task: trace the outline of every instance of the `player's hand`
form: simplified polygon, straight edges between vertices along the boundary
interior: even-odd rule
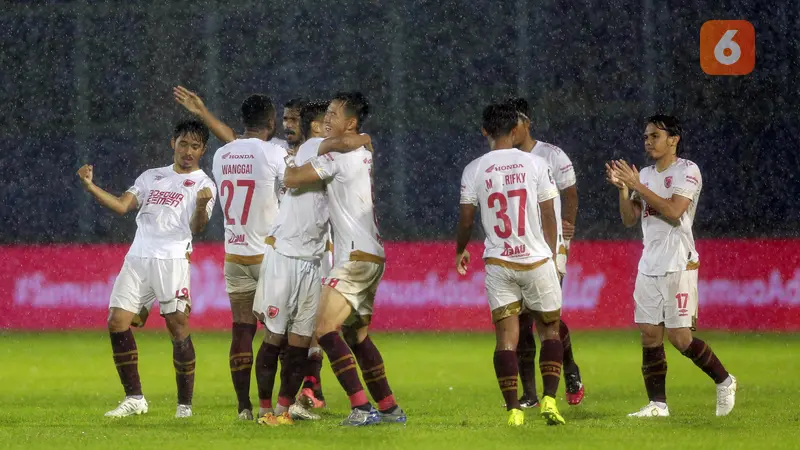
[[[201,98],[195,93],[182,86],[178,86],[173,89],[173,94],[176,102],[183,106],[187,111],[195,115],[201,115],[205,110],[205,106]]]
[[[463,276],[467,274],[467,268],[470,261],[470,253],[465,249],[463,253],[457,254],[456,261],[456,268],[459,274]]]
[[[568,240],[567,241],[571,240],[574,236],[575,227],[574,224],[573,224],[568,221],[562,219],[562,233],[564,240]]]
[[[211,189],[209,187],[205,187],[198,192],[197,197],[196,204],[198,208],[205,208],[212,198],[213,196]]]
[[[639,185],[639,173],[635,166],[629,166],[628,163],[623,160],[613,161],[616,176],[620,181],[623,184],[631,190],[636,190]]]
[[[605,164],[606,170],[606,181],[613,185],[621,190],[627,188],[620,180],[616,170],[608,163]]]
[[[81,182],[84,187],[88,187],[93,184],[93,165],[86,164],[79,169],[77,173]]]

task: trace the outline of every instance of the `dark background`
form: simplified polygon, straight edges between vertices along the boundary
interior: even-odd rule
[[[173,123],[187,115],[171,98],[171,88],[179,83],[198,92],[212,111],[239,131],[238,107],[250,92],[270,93],[279,105],[295,96],[326,98],[336,90],[361,89],[370,99],[374,113],[364,128],[375,139],[378,212],[383,234],[390,239],[420,240],[451,237],[456,216],[461,169],[487,148],[479,132],[480,110],[491,100],[519,94],[531,101],[535,137],[562,147],[577,167],[580,202],[578,239],[635,238],[639,233],[621,228],[616,211],[616,192],[603,182],[603,162],[621,156],[640,166],[645,163],[641,139],[645,117],[655,112],[673,113],[684,120],[684,154],[700,166],[705,182],[695,227],[697,237],[796,236],[800,220],[800,181],[798,177],[800,6],[791,2],[693,1],[432,1],[206,1],[192,2],[0,1],[0,243],[127,242],[134,236],[134,215],[121,219],[97,206],[79,186],[75,172],[83,163],[94,163],[96,184],[119,195],[146,169],[171,163],[169,139]],[[699,29],[710,19],[747,19],[756,27],[756,69],[746,77],[705,76],[699,65]],[[218,208],[204,239],[222,239]],[[220,144],[213,138],[202,166],[210,173],[211,154]]]

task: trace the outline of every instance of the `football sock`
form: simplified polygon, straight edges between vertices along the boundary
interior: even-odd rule
[[[318,347],[313,347],[309,352],[307,368],[307,375],[304,380],[303,387],[314,390],[320,389],[321,379],[321,370],[323,363],[323,355],[321,349]]]
[[[256,356],[256,365],[255,372],[258,389],[259,405],[261,409],[272,409],[272,395],[278,364],[279,353],[281,352],[281,348],[263,341]]]
[[[384,365],[381,354],[368,335],[365,340],[353,346],[352,351],[361,370],[364,381],[371,396],[378,403],[378,410],[385,411],[397,406],[387,379]]]
[[[502,394],[506,404],[507,410],[520,409],[520,405],[518,397],[518,388],[517,381],[518,375],[517,356],[515,351],[507,350],[496,350],[494,353],[493,362],[498,383]]]
[[[543,387],[543,395],[555,398],[561,374],[563,355],[563,348],[560,340],[552,339],[542,341],[539,366],[542,377]]]
[[[578,369],[575,363],[572,350],[570,334],[569,329],[565,323],[562,320],[560,323],[559,332],[563,350],[563,371],[566,373],[575,373]]]
[[[308,348],[302,347],[288,346],[285,352],[285,363],[282,367],[281,372],[281,385],[279,391],[279,404],[286,407],[290,406],[294,401],[303,381],[303,376],[306,372],[306,365],[308,352]]]
[[[689,346],[682,354],[693,361],[695,365],[705,372],[717,384],[724,382],[728,378],[729,374],[712,350],[705,342],[694,337]]]
[[[351,408],[365,407],[369,410],[369,403],[358,375],[355,358],[350,349],[340,335],[336,332],[330,332],[319,338],[319,343],[327,355],[331,365],[334,374],[349,397]]]
[[[232,328],[232,339],[229,354],[229,362],[232,380],[238,403],[238,408],[239,412],[245,409],[252,409],[252,406],[249,395],[253,359],[252,342],[257,330],[257,324],[237,323],[233,323]]]
[[[532,401],[538,400],[538,394],[536,388],[535,370],[536,368],[536,343],[531,323],[523,320],[524,316],[520,316],[520,334],[516,353],[517,355],[519,376],[523,392],[526,398]]]
[[[138,369],[138,349],[132,331],[129,329],[123,332],[110,332],[110,338],[112,347],[113,357],[120,380],[125,392],[126,396],[142,396],[142,392]]]
[[[192,404],[196,360],[195,355],[195,350],[190,336],[188,336],[182,341],[173,341],[173,361],[176,374],[176,379],[178,395],[178,404],[187,405]]]
[[[665,386],[666,382],[667,364],[664,346],[662,345],[656,347],[643,347],[642,368],[642,373],[644,380],[646,390],[650,401],[666,403]]]

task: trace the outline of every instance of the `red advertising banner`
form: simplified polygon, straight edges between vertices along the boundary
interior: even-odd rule
[[[0,246],[0,329],[88,329],[105,327],[109,294],[127,251],[128,245],[54,245],[50,246]],[[699,327],[720,329],[800,331],[800,240],[706,240],[697,243],[701,258]],[[485,297],[483,264],[480,259],[482,245],[472,245],[473,262],[467,276],[461,277],[454,271],[454,248],[451,242],[391,242],[386,244],[387,270],[378,292],[373,323],[374,329],[396,331],[431,330],[487,331],[491,329],[490,315]],[[573,242],[564,287],[564,317],[572,328],[617,328],[633,326],[632,294],[641,244],[634,241]],[[206,329],[228,329],[231,322],[223,275],[223,245],[215,244],[198,244],[192,257],[192,327]],[[163,327],[163,321],[151,316],[147,328]]]

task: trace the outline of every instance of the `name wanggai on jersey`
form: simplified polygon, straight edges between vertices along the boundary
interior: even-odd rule
[[[460,203],[476,205],[481,211],[481,222],[486,236],[484,258],[494,258],[521,264],[530,264],[551,257],[552,253],[544,238],[539,213],[539,203],[555,198],[558,194],[548,163],[541,157],[516,149],[493,150],[471,162],[464,170],[462,177]]]
[[[136,234],[128,255],[145,258],[168,259],[183,259],[191,250],[192,233],[190,227],[190,222],[195,210],[197,193],[205,187],[212,189],[213,195],[206,208],[210,219],[216,196],[216,187],[210,178],[200,169],[184,175],[176,172],[171,164],[170,166],[148,170],[138,177],[133,186],[127,190],[136,197],[139,210],[136,220],[137,226]]]
[[[692,231],[692,227],[702,186],[702,179],[698,166],[691,161],[680,158],[663,172],[658,172],[655,166],[645,167],[640,173],[640,181],[657,195],[663,198],[671,198],[674,194],[689,198],[692,202],[677,222],[670,222],[634,193],[633,197],[643,202],[641,216],[644,248],[638,269],[643,275],[660,276],[670,272],[686,270],[689,265],[699,264],[699,256],[696,250]]]
[[[263,255],[265,248],[265,240],[278,214],[279,198],[281,194],[286,152],[285,148],[254,138],[235,140],[218,149],[214,155],[212,172],[219,187],[219,191],[224,218],[226,254],[245,256]]]

